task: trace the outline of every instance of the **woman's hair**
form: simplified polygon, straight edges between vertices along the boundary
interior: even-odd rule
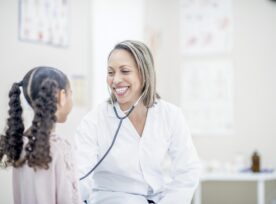
[[[160,98],[156,91],[156,76],[153,57],[150,50],[149,49],[144,43],[137,41],[130,40],[126,40],[116,44],[109,54],[108,58],[108,60],[113,52],[113,51],[122,49],[130,53],[131,55],[134,59],[138,68],[139,73],[141,74],[142,80],[142,89],[143,97],[142,95],[143,104],[147,107],[151,107],[155,103],[157,98]],[[111,102],[111,100],[116,101],[116,96],[112,93],[111,92],[111,97],[108,102]]]
[[[48,169],[48,165],[52,159],[50,155],[50,143],[49,138],[54,126],[56,122],[56,118],[55,114],[57,109],[57,94],[59,90],[67,90],[69,83],[68,79],[65,74],[56,68],[48,67],[36,67],[28,72],[24,77],[22,81],[18,83],[14,83],[9,93],[9,110],[8,112],[9,116],[7,120],[7,127],[5,131],[5,135],[1,135],[0,142],[0,162],[5,158],[5,163],[15,167],[21,166],[26,162],[31,167]],[[20,100],[20,89],[21,85],[23,90],[24,96],[28,103],[34,111],[34,116],[31,127],[24,133],[24,125],[22,117],[22,111],[23,111]],[[21,154],[23,147],[23,135],[28,136],[28,142],[25,147],[26,154],[24,158],[20,159]]]

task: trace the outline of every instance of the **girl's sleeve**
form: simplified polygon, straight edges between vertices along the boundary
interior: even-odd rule
[[[75,137],[75,155],[77,159],[77,163],[78,177],[80,178],[84,176],[93,168],[97,161],[98,151],[96,126],[93,122],[89,117],[89,115],[87,115],[81,122],[77,129]],[[80,188],[82,200],[88,200],[92,190],[92,173],[87,177],[84,179],[80,181]]]
[[[75,168],[75,161],[74,161],[72,149],[69,143],[65,141],[61,141],[56,144],[56,156],[54,161],[55,173],[56,194],[56,198],[57,204],[80,204],[82,203],[80,194],[79,190],[78,181]]]
[[[171,157],[172,165],[172,169],[171,176],[172,180],[167,186],[165,191],[164,196],[158,204],[190,204],[195,190],[198,184],[201,170],[201,166],[198,158],[197,153],[193,144],[190,133],[184,118],[180,109],[176,109],[178,110],[174,113],[172,126],[171,131],[172,131],[171,140],[169,147],[169,156]]]

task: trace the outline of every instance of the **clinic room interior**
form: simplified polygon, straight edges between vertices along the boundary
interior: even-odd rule
[[[155,62],[157,81],[157,90],[161,97],[181,108],[189,126],[193,141],[201,161],[203,169],[198,188],[193,199],[194,204],[276,204],[276,37],[276,1],[270,0],[91,0],[50,1],[53,7],[57,6],[56,12],[63,12],[64,16],[51,19],[64,28],[52,33],[44,30],[41,35],[34,35],[38,31],[39,23],[30,25],[23,19],[28,15],[45,23],[50,27],[55,28],[43,14],[43,3],[47,1],[0,0],[0,67],[1,71],[0,78],[1,83],[0,90],[0,122],[1,134],[4,133],[8,107],[8,94],[11,84],[19,80],[31,68],[41,65],[57,67],[69,76],[73,88],[74,107],[66,123],[59,125],[57,129],[73,141],[75,128],[86,113],[108,97],[106,81],[106,65],[108,53],[118,42],[129,39],[142,41],[148,45],[152,52]],[[0,194],[0,204],[13,203],[12,194],[11,168],[0,170],[1,189]],[[31,109],[23,102],[25,123],[30,122]],[[257,156],[259,168],[253,172],[252,167]],[[27,26],[29,33],[24,32]]]

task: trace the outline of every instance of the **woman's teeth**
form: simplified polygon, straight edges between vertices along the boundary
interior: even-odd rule
[[[117,94],[121,94],[125,93],[128,88],[129,87],[125,87],[121,88],[117,88],[115,89]]]

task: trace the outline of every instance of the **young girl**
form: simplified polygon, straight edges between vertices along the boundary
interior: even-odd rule
[[[70,146],[68,142],[55,134],[55,123],[62,123],[66,121],[67,116],[72,108],[72,93],[68,79],[64,73],[57,69],[49,67],[38,67],[29,71],[20,83],[14,83],[9,93],[9,117],[7,121],[7,127],[4,135],[1,135],[0,142],[0,160],[3,166],[13,166],[13,195],[15,204],[77,204],[81,203],[78,187],[78,182],[75,174],[75,170]],[[34,112],[34,116],[31,127],[25,130],[22,117],[22,108],[20,100],[20,87],[22,87],[24,96],[28,103],[32,108]]]

